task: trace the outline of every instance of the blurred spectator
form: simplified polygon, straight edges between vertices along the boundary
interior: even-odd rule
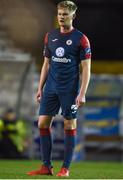
[[[26,142],[26,135],[27,135],[26,130],[26,126],[25,122],[21,119],[18,119],[14,110],[12,109],[7,109],[3,115],[2,119],[1,117],[0,120],[0,158],[12,159],[15,158],[20,159],[25,157],[23,155],[24,149],[27,143]]]

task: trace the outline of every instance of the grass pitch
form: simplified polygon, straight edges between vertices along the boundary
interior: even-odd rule
[[[123,179],[123,163],[110,163],[92,162],[76,162],[78,163],[73,162],[71,166],[70,177],[64,178],[65,179]],[[30,176],[26,175],[26,172],[37,169],[40,165],[40,161],[30,160],[19,160],[21,161],[15,160],[0,160],[0,179],[64,179],[56,177],[56,174],[59,170],[61,166],[62,162],[55,162],[53,163],[54,167],[54,171],[55,171],[53,176],[39,176],[41,175],[35,176]]]

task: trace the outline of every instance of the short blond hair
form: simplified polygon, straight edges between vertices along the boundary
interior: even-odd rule
[[[59,4],[58,2],[57,9],[64,8],[68,9],[69,11],[76,12],[77,8],[76,4],[74,2],[65,0],[66,1],[61,1]]]

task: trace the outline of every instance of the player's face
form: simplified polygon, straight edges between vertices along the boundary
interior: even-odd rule
[[[68,27],[71,26],[74,18],[74,13],[70,11],[67,9],[60,8],[62,9],[58,9],[57,20],[58,18],[58,24],[61,26],[66,27],[64,26]]]

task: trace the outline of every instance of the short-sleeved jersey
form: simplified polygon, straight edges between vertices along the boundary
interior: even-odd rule
[[[60,29],[56,29],[51,32],[52,33],[47,33],[45,37],[44,56],[50,59],[50,66],[48,76],[46,82],[45,89],[46,91],[65,92],[77,92],[79,87],[79,65],[81,61],[92,58],[91,57],[91,53],[90,44],[88,38],[81,32],[74,28],[71,32],[67,33],[62,33],[61,34]]]

